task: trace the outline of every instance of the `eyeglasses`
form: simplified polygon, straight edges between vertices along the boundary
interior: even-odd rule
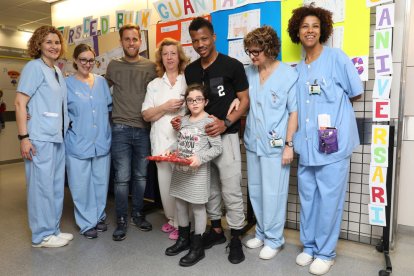
[[[90,65],[94,65],[96,62],[96,60],[94,59],[89,59],[89,60],[84,58],[80,58],[78,59],[82,65],[86,65],[88,62]]]
[[[251,50],[251,51],[248,49],[246,49],[245,52],[250,58],[250,55],[253,55],[255,57],[259,56],[260,53],[263,52],[263,49],[257,50]]]
[[[195,103],[199,104],[203,102],[205,99],[202,97],[196,97],[195,99],[189,98],[186,99],[187,106],[188,105]]]

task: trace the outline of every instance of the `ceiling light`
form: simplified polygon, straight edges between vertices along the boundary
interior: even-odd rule
[[[57,2],[60,0],[40,0],[47,3],[52,3]]]

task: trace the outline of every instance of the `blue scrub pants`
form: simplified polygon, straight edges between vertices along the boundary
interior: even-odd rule
[[[90,229],[96,227],[97,223],[106,218],[105,210],[108,190],[110,166],[110,154],[84,159],[79,159],[69,155],[66,156],[66,164],[67,168],[69,185],[74,203],[75,207],[74,213],[76,222],[80,229],[81,234]]]
[[[299,165],[298,170],[298,185],[301,205],[300,216],[300,239],[304,247],[304,252],[312,256],[325,260],[330,260],[335,258],[336,254],[335,250],[339,236],[345,197],[349,177],[350,157],[344,159],[331,164],[320,166],[307,166]]]
[[[247,151],[246,150],[248,179],[248,185],[249,195],[256,219],[256,238],[265,242],[264,244],[274,249],[278,248],[283,245],[285,241],[283,235],[286,214],[288,191],[290,166],[282,166],[282,157],[271,157],[257,156],[256,152]]]
[[[65,150],[64,143],[57,143],[37,141],[30,140],[36,150],[36,155],[32,156],[32,161],[25,159],[25,165],[27,189],[27,201],[29,224],[32,234],[32,243],[37,244],[43,241],[43,239],[51,235],[58,235],[60,232],[60,222],[63,206],[65,171]]]

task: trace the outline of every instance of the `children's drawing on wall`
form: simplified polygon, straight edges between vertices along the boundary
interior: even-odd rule
[[[260,9],[256,9],[248,11],[229,15],[228,26],[228,39],[243,38],[247,33],[256,28],[260,27]]]

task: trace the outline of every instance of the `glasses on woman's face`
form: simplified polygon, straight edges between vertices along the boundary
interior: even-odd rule
[[[250,57],[250,55],[253,55],[255,57],[259,56],[260,53],[263,52],[263,49],[257,50],[253,50],[245,49],[245,53]]]
[[[202,97],[196,97],[195,99],[189,98],[186,99],[187,106],[188,105],[195,103],[199,104],[203,102],[205,99]]]
[[[85,58],[80,58],[78,59],[79,61],[82,65],[86,65],[88,62],[90,65],[94,65],[96,62],[96,60],[94,59],[89,59],[89,60]]]

